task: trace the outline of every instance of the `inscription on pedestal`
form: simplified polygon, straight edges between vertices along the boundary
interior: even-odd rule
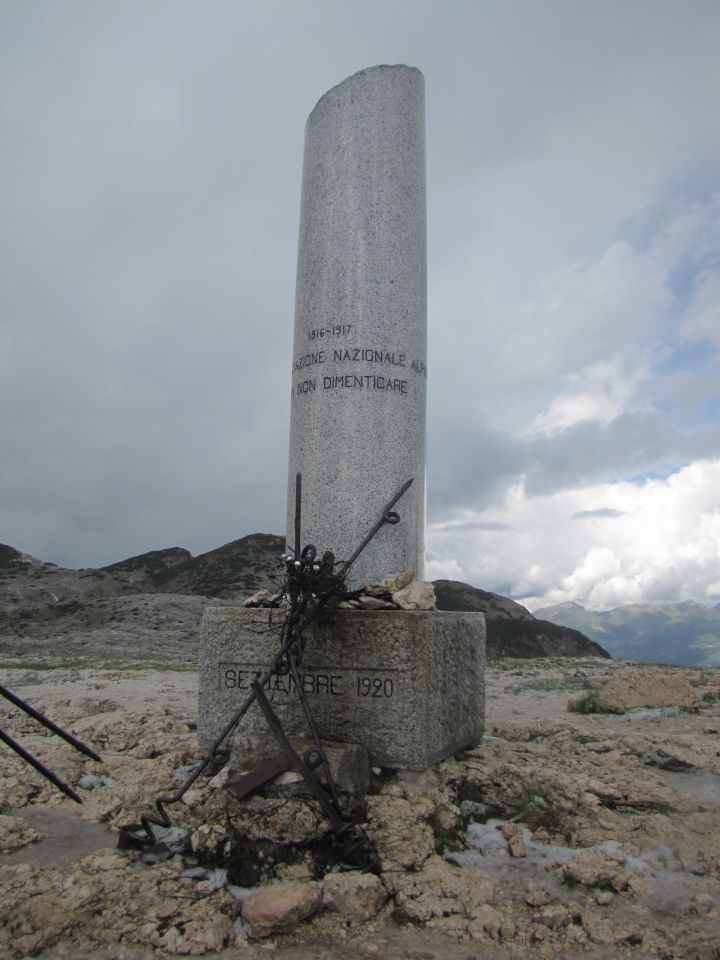
[[[378,611],[336,610],[324,621],[317,621],[307,629],[305,655],[297,671],[322,739],[361,744],[369,751],[373,765],[421,770],[481,737],[484,711],[484,619],[482,614],[438,611]],[[211,606],[204,613],[201,630],[199,741],[208,748],[251,692],[252,681],[263,676],[278,650],[276,633],[266,630],[267,610]],[[307,723],[292,676],[273,676],[265,690],[289,738],[307,738]],[[238,756],[267,757],[278,747],[260,709],[249,709],[234,734],[233,749]]]
[[[385,702],[396,703],[399,697],[401,682],[398,670],[327,666],[304,668],[298,671],[303,691],[311,701],[317,698],[358,705],[376,706]],[[249,692],[253,681],[260,678],[265,672],[265,667],[259,664],[223,662],[219,664],[218,677],[218,688],[223,691]],[[284,703],[297,697],[295,679],[289,674],[272,676],[265,690],[271,702]]]

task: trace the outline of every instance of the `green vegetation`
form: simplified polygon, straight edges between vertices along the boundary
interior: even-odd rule
[[[529,779],[524,781],[520,781],[515,790],[510,796],[503,813],[507,818],[524,823],[533,831],[542,827],[550,833],[555,834],[561,832],[561,817],[559,809],[553,800],[553,790],[551,782],[542,779]]]
[[[571,700],[566,707],[568,711],[584,715],[600,713],[609,713],[616,712],[601,709],[597,702],[597,690],[588,690],[584,695],[576,700]]]
[[[586,678],[569,676],[563,676],[552,678],[533,678],[517,685],[510,690],[511,693],[519,693],[526,690],[533,690],[545,692],[578,690],[588,688],[588,682]]]
[[[72,660],[68,661],[58,660],[20,660],[16,659],[10,660],[4,660],[0,659],[0,669],[5,669],[35,671],[47,671],[61,669],[81,669],[94,666],[85,660]]]
[[[17,686],[35,685],[49,682],[52,678],[48,674],[57,672],[82,670],[103,671],[134,671],[148,673],[161,672],[196,672],[198,667],[195,661],[155,660],[141,660],[136,658],[94,659],[64,660],[59,658],[44,660],[28,660],[12,659],[0,660],[0,669],[12,671],[12,679],[8,682]]]
[[[474,752],[480,745],[480,741],[479,741],[462,748],[453,754],[453,759],[459,762],[464,762],[476,756]]]
[[[180,661],[146,660],[136,660],[128,660],[104,661],[92,664],[93,668],[103,670],[141,671],[146,672],[197,672],[198,666],[196,662]]]
[[[457,850],[463,846],[464,827],[459,824],[449,828],[443,825],[436,812],[429,817],[427,821],[433,831],[436,853],[442,857],[449,850]]]

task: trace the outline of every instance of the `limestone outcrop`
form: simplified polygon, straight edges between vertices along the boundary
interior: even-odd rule
[[[367,795],[365,832],[379,859],[380,874],[342,870],[326,820],[296,777],[284,775],[268,789],[240,802],[226,789],[234,770],[198,780],[170,812],[175,830],[166,836],[168,854],[113,849],[116,835],[99,829],[132,822],[186,777],[199,755],[191,720],[197,683],[187,672],[51,671],[38,684],[36,671],[4,671],[0,677],[101,753],[104,764],[86,760],[18,714],[6,709],[1,724],[71,783],[84,797],[79,809],[8,754],[0,751],[0,885],[0,954],[15,960],[44,951],[53,957],[103,958],[112,950],[130,960],[190,955],[266,956],[263,944],[290,958],[321,955],[414,956],[460,960],[480,951],[496,960],[548,960],[552,957],[643,956],[717,960],[720,940],[720,759],[720,712],[717,670],[669,670],[694,692],[692,709],[645,708],[620,714],[567,712],[566,703],[580,692],[597,689],[637,668],[604,659],[498,660],[488,672],[488,736],[478,745],[420,774],[375,770]],[[98,828],[97,848],[83,851],[56,844],[71,824],[75,838]],[[43,836],[28,823],[35,812],[44,812]]]
[[[596,694],[596,704],[599,711],[621,713],[637,708],[651,708],[678,707],[691,710],[697,703],[697,695],[687,677],[681,673],[656,669],[625,670],[614,675]]]

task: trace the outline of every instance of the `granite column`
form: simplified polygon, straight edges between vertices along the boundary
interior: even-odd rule
[[[396,507],[402,522],[384,526],[353,568],[350,585],[359,585],[400,569],[414,569],[417,579],[423,578],[425,487],[426,359],[426,239],[424,121],[424,80],[419,70],[405,66],[378,66],[361,71],[324,94],[311,114],[306,125],[292,370],[287,543],[294,549],[295,475],[302,473],[302,544],[312,542],[320,553],[331,548],[339,559],[347,559],[401,483],[413,477],[413,483]]]

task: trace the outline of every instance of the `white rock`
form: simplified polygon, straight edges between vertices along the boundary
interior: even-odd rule
[[[392,593],[392,598],[394,603],[398,605],[401,609],[416,610],[430,610],[435,608],[436,602],[436,598],[433,584],[429,582],[412,580],[407,586],[398,591]]]

